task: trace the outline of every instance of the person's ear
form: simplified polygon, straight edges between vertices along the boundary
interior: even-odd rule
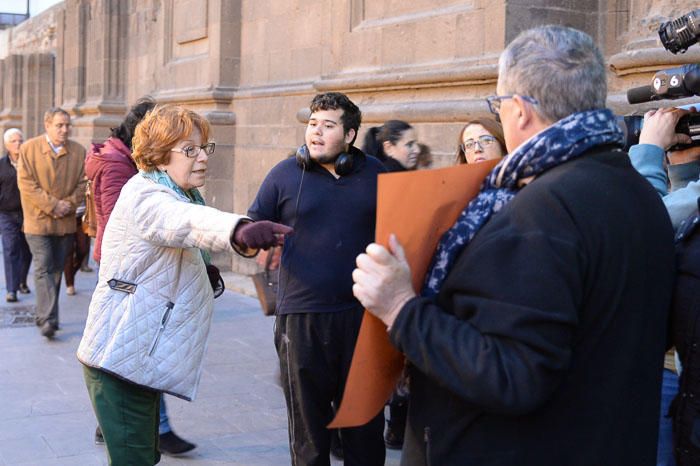
[[[393,144],[389,141],[384,141],[382,144],[383,152],[388,155],[391,156],[392,156],[392,152]]]
[[[356,132],[356,130],[351,128],[345,135],[344,141],[345,143],[346,144],[350,145],[355,138]]]
[[[515,95],[512,100],[513,100],[513,104],[512,108],[515,113],[517,127],[521,130],[525,130],[533,123],[534,113],[531,105],[520,96],[519,95]]]
[[[517,94],[513,99],[515,103],[514,108],[517,109],[518,116],[516,121],[519,129],[524,130],[530,130],[536,132],[540,131],[541,129],[555,123],[545,118],[540,114],[536,110],[535,104],[527,101]]]

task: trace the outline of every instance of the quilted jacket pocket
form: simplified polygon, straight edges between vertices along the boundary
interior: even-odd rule
[[[165,310],[162,316],[160,324],[158,329],[149,349],[148,356],[152,356],[156,349],[159,341],[164,331],[169,320],[174,303],[168,302]]]

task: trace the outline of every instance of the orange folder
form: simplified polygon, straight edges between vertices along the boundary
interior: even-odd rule
[[[482,182],[498,161],[462,165],[441,169],[382,174],[378,178],[378,193],[376,235],[375,242],[387,246],[390,233],[394,233],[404,248],[411,269],[413,286],[416,292],[420,292],[427,269],[441,237],[454,223],[466,205],[479,191]],[[404,357],[389,341],[386,326],[377,318],[365,311],[341,403],[329,428],[352,427],[366,424],[380,412],[393,391],[404,366]]]

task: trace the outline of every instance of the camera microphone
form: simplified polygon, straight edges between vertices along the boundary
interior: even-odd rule
[[[692,64],[671,69],[658,71],[653,78],[651,86],[645,86],[629,89],[627,92],[627,99],[630,104],[642,103],[656,100],[669,99],[675,99],[700,95],[700,65]]]
[[[658,99],[653,87],[649,85],[644,86],[628,89],[627,92],[627,99],[629,104],[636,104],[648,102]]]
[[[700,8],[689,13],[674,20],[663,23],[660,25],[658,33],[662,43],[665,48],[674,54],[679,52],[684,53],[689,47],[697,42],[700,37]]]
[[[655,93],[664,97],[660,97],[673,99],[692,96],[700,93],[700,66],[696,65],[683,65],[681,67],[660,71],[655,74],[652,84]]]

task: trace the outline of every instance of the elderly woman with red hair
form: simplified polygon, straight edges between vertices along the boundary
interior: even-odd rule
[[[104,437],[110,464],[153,465],[159,461],[158,442],[159,402],[162,391],[190,401],[196,396],[211,322],[215,292],[222,291],[221,282],[207,273],[211,252],[234,251],[251,258],[257,251],[281,244],[291,228],[267,221],[255,222],[246,217],[206,207],[197,188],[204,185],[209,157],[214,155],[215,145],[210,139],[210,126],[205,118],[183,107],[169,105],[153,108],[136,128],[132,155],[140,171],[126,183],[115,205],[104,232],[98,284],[91,300],[85,331],[78,350],[78,358],[84,365],[84,374],[89,395]]]

